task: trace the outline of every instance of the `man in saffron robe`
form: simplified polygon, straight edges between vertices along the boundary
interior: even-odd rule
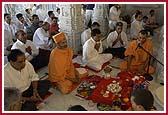
[[[52,50],[51,55],[50,53],[49,68],[49,79],[55,87],[59,89],[62,93],[66,94],[71,92],[73,84],[79,82],[79,76],[78,78],[75,74],[75,69],[73,65],[72,60],[73,55],[72,48],[68,47],[67,45],[67,41],[65,36],[64,33],[61,32],[53,36],[53,38],[56,43],[56,48]]]
[[[147,72],[148,65],[149,59],[150,56],[141,48],[137,46],[140,45],[142,47],[151,54],[153,53],[153,47],[152,43],[147,37],[148,33],[146,32],[148,31],[142,30],[139,32],[139,36],[137,40],[133,40],[128,46],[125,52],[125,56],[128,56],[127,61],[123,61],[120,65],[120,69],[124,71],[128,71],[133,73],[142,75]],[[151,74],[155,73],[154,72],[154,68],[151,66],[151,62],[150,64],[148,73]]]

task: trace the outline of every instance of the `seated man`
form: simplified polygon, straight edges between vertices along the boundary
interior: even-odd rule
[[[52,50],[50,57],[49,64],[49,80],[53,83],[54,87],[58,88],[62,93],[66,94],[71,92],[73,84],[78,82],[79,80],[79,79],[75,74],[75,69],[73,65],[72,60],[73,55],[72,48],[68,47],[67,45],[67,41],[65,36],[63,32],[56,34],[53,38],[56,43],[56,48]]]
[[[148,33],[146,32],[148,31],[142,30],[139,32],[139,36],[137,40],[133,40],[128,46],[125,52],[125,56],[127,56],[127,61],[123,61],[120,65],[120,69],[123,71],[128,71],[133,73],[142,75],[146,72],[147,72],[148,65],[149,61],[149,54],[146,53],[143,49],[138,47],[140,45],[142,47],[151,54],[152,54],[153,50],[152,42],[147,38]],[[150,65],[152,64],[150,64],[148,73],[150,74],[154,73],[154,68]]]
[[[47,94],[50,87],[51,86],[50,81],[46,80],[44,80],[40,81],[38,76],[35,72],[33,66],[26,60],[25,55],[24,53],[17,49],[13,49],[15,50],[11,50],[11,52],[8,56],[8,63],[5,65],[4,70],[4,87],[16,87],[22,93],[22,97],[24,97],[24,102],[22,105],[22,109],[20,110],[27,111],[37,110],[35,103],[37,101],[41,101],[45,96]]]
[[[111,59],[112,59],[112,55],[110,54],[101,54],[103,50],[102,46],[101,37],[100,39],[101,33],[102,32],[98,29],[93,29],[91,33],[91,38],[86,41],[83,47],[83,57],[82,59],[84,67],[86,65],[91,68],[97,71],[100,71],[102,69],[102,65],[107,62]]]
[[[27,41],[27,36],[25,32],[23,30],[19,30],[18,32],[17,30],[16,36],[17,40],[13,45],[11,49],[18,49],[22,51],[24,53],[25,53],[26,58],[33,66],[36,71],[38,68],[39,68],[42,61],[42,59],[40,63],[39,59],[35,59],[38,58],[39,51],[33,43],[32,41],[28,40]]]
[[[128,42],[127,40],[127,36],[125,32],[121,30],[123,29],[123,23],[121,22],[117,22],[116,26],[116,30],[115,31],[110,33],[107,38],[107,40],[108,48],[104,51],[108,53],[113,53],[111,54],[115,57],[118,57],[122,59],[126,56],[124,56],[125,48]]]
[[[131,97],[132,109],[135,111],[152,111],[157,109],[153,106],[154,102],[154,98],[152,94],[149,90],[145,89],[136,89],[132,92]]]

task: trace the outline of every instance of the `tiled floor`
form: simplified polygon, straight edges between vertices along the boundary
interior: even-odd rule
[[[53,94],[49,97],[41,104],[39,106],[39,110],[42,111],[66,111],[68,108],[69,107],[73,105],[81,105],[87,109],[87,110],[92,111],[98,111],[96,102],[92,107],[89,107],[89,105],[90,101],[86,100],[80,98],[75,96],[76,92],[76,90],[69,94],[62,94],[57,90],[53,88],[50,89],[50,90]],[[159,87],[161,86],[155,78],[157,76],[153,76],[154,78],[154,80],[150,82],[150,84],[149,88],[155,96],[155,90]],[[120,59],[114,59],[111,61],[111,65],[118,67],[121,61]],[[43,76],[45,72],[49,72],[48,71],[47,67],[45,67],[38,71],[38,74],[41,76]],[[158,102],[155,97],[155,105],[158,111],[163,111],[163,107],[156,103]],[[116,76],[116,74],[121,70],[113,68],[112,75],[112,76]],[[98,73],[95,73],[91,71],[89,71],[90,76],[91,75],[96,74],[100,76],[102,76],[102,71]],[[153,43],[156,44],[158,43],[156,42]],[[154,48],[157,49],[156,47]],[[153,45],[155,46],[157,45]]]

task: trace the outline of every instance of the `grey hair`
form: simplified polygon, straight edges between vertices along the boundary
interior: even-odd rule
[[[21,94],[19,90],[17,88],[13,87],[5,87],[4,90],[4,109],[5,111],[9,111],[10,107],[10,106],[12,103],[12,102],[16,101],[20,98]]]

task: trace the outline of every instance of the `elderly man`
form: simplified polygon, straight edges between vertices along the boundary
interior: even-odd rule
[[[124,71],[128,71],[133,73],[142,75],[146,72],[147,72],[148,65],[149,61],[149,54],[146,53],[143,49],[138,47],[140,45],[142,47],[151,54],[153,53],[153,47],[152,43],[147,37],[148,33],[146,32],[148,31],[142,30],[139,32],[139,36],[137,40],[133,40],[128,46],[125,52],[125,56],[127,56],[127,61],[123,61],[120,65],[120,69]],[[154,69],[150,64],[149,68],[149,72],[148,70],[149,74],[150,74],[154,73]]]
[[[67,41],[65,36],[63,32],[56,34],[53,38],[56,43],[56,48],[52,50],[50,57],[49,64],[49,79],[53,84],[56,87],[63,93],[66,94],[71,92],[73,84],[78,82],[79,80],[79,79],[75,74],[75,70],[73,65],[72,60],[73,55],[72,48],[68,47],[67,45]]]
[[[44,80],[40,81],[38,76],[35,72],[33,66],[26,60],[25,55],[24,53],[17,49],[13,49],[15,50],[11,50],[11,52],[8,56],[8,63],[5,65],[4,70],[4,87],[14,87],[18,89],[22,93],[22,97],[25,97],[23,105],[22,103],[22,108],[21,110],[31,111],[33,110],[37,110],[35,103],[37,101],[42,101],[42,100],[48,92],[49,89],[51,85],[49,81],[48,80]]]
[[[83,46],[83,56],[82,61],[83,59],[83,65],[86,65],[91,68],[97,71],[100,71],[102,69],[102,65],[106,62],[108,62],[111,58],[112,60],[112,55],[110,54],[101,54],[103,51],[101,39],[101,31],[98,29],[93,29],[91,33],[91,38],[87,40]]]

